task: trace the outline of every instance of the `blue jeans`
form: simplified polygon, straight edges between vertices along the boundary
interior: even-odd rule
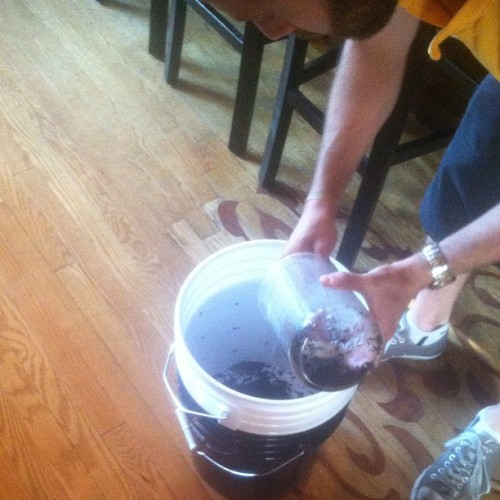
[[[444,155],[435,176],[424,195],[420,209],[420,217],[421,223],[427,234],[435,240],[439,241],[476,219],[500,201],[500,83],[489,74],[477,88],[470,102],[457,130]]]

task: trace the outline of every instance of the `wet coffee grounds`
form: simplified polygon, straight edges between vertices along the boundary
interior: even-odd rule
[[[290,360],[297,373],[301,375],[305,382],[324,390],[342,390],[359,383],[365,374],[373,368],[382,348],[382,340],[376,328],[371,325],[369,316],[367,312],[347,308],[343,315],[328,315],[322,310],[318,311],[313,321],[307,323],[302,330],[294,336],[290,351]],[[346,312],[350,312],[349,321],[345,322]]]
[[[215,374],[214,378],[227,387],[244,394],[260,398],[277,400],[294,399],[304,397],[317,392],[305,386],[291,371],[286,369],[281,366],[275,366],[268,363],[253,361],[243,361],[229,367],[226,371]]]

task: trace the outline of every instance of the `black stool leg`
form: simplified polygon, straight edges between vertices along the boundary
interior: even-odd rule
[[[273,189],[276,177],[287,136],[293,112],[293,108],[287,101],[287,94],[290,88],[297,89],[301,82],[300,76],[304,64],[307,48],[307,42],[297,39],[293,34],[288,40],[282,74],[271,125],[268,135],[266,144],[259,172],[259,181],[262,186],[267,189]]]
[[[230,151],[239,156],[244,154],[247,146],[253,114],[259,79],[264,48],[265,44],[267,40],[264,36],[256,27],[253,23],[247,21],[244,32],[238,82],[233,113],[228,147]]]
[[[185,0],[170,0],[167,29],[166,32],[166,46],[165,55],[164,76],[167,83],[173,86],[177,85],[180,66],[180,62],[182,50],[187,10],[187,5]]]
[[[390,167],[395,164],[395,156],[399,147],[399,142],[410,110],[418,88],[422,63],[431,34],[430,27],[424,26],[420,31],[413,45],[409,55],[400,93],[394,109],[375,138],[372,149],[362,171],[362,179],[336,258],[340,262],[348,268],[353,266],[364,239]]]
[[[165,54],[166,34],[168,11],[168,0],[151,0],[150,14],[149,43],[148,50],[151,55],[157,59],[163,61]]]
[[[394,150],[391,136],[400,136],[397,132],[399,124],[391,123],[391,130],[387,130],[387,135],[372,151],[366,165],[366,169],[357,193],[355,202],[348,220],[341,243],[337,252],[336,259],[348,268],[352,267],[356,259],[366,234],[374,211],[378,200],[383,188],[386,178],[391,166],[389,161],[390,159],[387,149],[389,146],[393,152]]]
[[[411,100],[410,96],[413,86],[403,85],[402,91],[393,111],[375,138],[372,149],[366,161],[362,167],[362,178],[351,213],[349,217],[339,249],[335,258],[350,269],[355,261],[367,231],[374,211],[380,195],[383,189],[386,178],[392,165],[391,161],[397,148],[408,114]]]

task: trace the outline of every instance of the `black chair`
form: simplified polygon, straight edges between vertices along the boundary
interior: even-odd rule
[[[187,9],[188,6],[207,22],[235,49],[241,54],[241,59],[228,145],[229,149],[236,155],[241,156],[245,153],[248,141],[255,102],[264,48],[271,41],[259,31],[253,23],[245,22],[243,32],[233,23],[212,7],[198,0],[170,0],[166,33],[165,68],[165,78],[168,84],[173,86],[177,85],[179,73]]]
[[[426,48],[435,29],[429,26],[423,24],[410,53],[401,92],[395,107],[376,137],[370,153],[364,158],[358,170],[362,178],[356,197],[336,258],[349,268],[353,265],[362,244],[390,167],[447,146],[455,131],[455,126],[433,132],[426,136],[400,144],[401,136],[409,113],[418,91],[422,70],[428,59]],[[260,185],[269,190],[273,190],[293,112],[297,111],[319,134],[322,130],[324,121],[324,113],[313,104],[300,90],[300,86],[315,77],[334,67],[340,54],[341,48],[337,47],[315,60],[305,63],[307,42],[290,35],[288,40],[284,66],[273,117],[259,173]],[[478,82],[465,78],[469,95],[473,90]]]

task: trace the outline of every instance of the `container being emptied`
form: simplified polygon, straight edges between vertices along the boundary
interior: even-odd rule
[[[319,281],[320,276],[336,271],[339,265],[335,266],[331,259],[312,253],[299,253],[289,255],[276,261],[270,268],[263,281],[259,293],[259,303],[264,315],[272,326],[294,371],[300,379],[310,387],[323,391],[338,391],[357,385],[365,374],[376,365],[380,357],[383,343],[380,333],[367,308],[358,295],[353,292],[325,287]]]

